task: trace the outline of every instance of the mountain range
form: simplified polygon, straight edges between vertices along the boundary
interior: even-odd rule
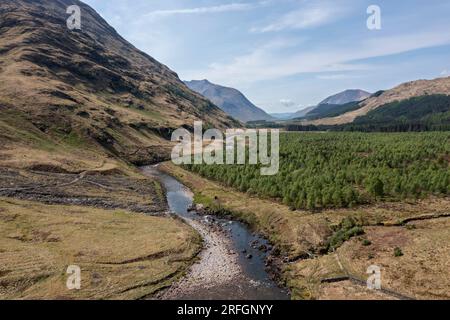
[[[349,130],[378,131],[396,131],[445,130],[450,127],[450,77],[441,77],[430,80],[418,80],[401,84],[391,89],[371,94],[362,90],[347,90],[327,98],[321,102],[318,106],[298,112],[286,120],[291,124],[311,125],[318,126],[322,129]]]
[[[363,90],[355,89],[350,89],[336,94],[328,97],[321,102],[316,106],[311,106],[298,111],[294,113],[271,114],[272,116],[279,120],[287,120],[305,118],[311,119],[312,118],[321,118],[323,113],[326,113],[338,107],[349,103],[358,102],[370,96],[371,94]]]
[[[395,106],[395,103],[406,101],[416,98],[435,96],[450,96],[450,77],[445,77],[428,80],[421,80],[413,81],[401,84],[389,90],[384,91],[380,91],[372,95],[368,98],[360,102],[352,104],[347,104],[345,108],[338,114],[331,116],[321,117],[312,121],[306,121],[305,124],[322,125],[339,125],[353,123],[357,118],[365,116],[371,112],[381,107],[389,108]],[[417,103],[412,104],[403,104],[404,108],[408,105],[413,109],[404,109],[405,114],[410,114],[416,110]],[[428,108],[428,113],[433,113],[434,109]],[[423,101],[427,100],[427,106],[430,99],[421,100]],[[378,121],[382,120],[377,116]],[[420,112],[422,115],[424,110]],[[450,106],[448,107],[450,111]]]
[[[189,88],[207,98],[220,108],[225,112],[234,118],[244,122],[264,120],[274,120],[274,118],[269,115],[264,111],[256,106],[245,97],[241,92],[236,89],[222,86],[212,83],[207,80],[194,80],[192,81],[185,81],[185,83]]]

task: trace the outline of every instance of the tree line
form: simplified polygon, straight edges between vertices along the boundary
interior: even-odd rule
[[[189,165],[184,167],[203,176],[252,195],[277,199],[294,209],[318,209],[352,207],[357,205],[389,200],[394,201],[423,198],[431,195],[442,196],[450,194],[450,132],[400,133],[372,133],[350,132],[316,133],[312,132],[292,133],[287,132],[280,135],[280,172],[274,176],[261,176],[258,165]]]

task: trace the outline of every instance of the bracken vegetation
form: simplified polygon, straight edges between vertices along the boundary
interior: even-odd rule
[[[275,198],[294,209],[307,209],[311,210],[349,207],[381,201],[400,201],[406,199],[420,199],[431,195],[444,196],[450,193],[450,132],[404,133],[371,133],[331,132],[329,133],[283,133],[280,137],[280,172],[273,176],[261,176],[259,167],[254,165],[185,165],[186,168],[207,178],[215,180],[244,192],[261,197]]]

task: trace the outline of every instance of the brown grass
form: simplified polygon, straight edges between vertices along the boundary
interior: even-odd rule
[[[0,198],[0,299],[135,299],[151,295],[180,277],[186,269],[200,248],[200,238],[192,229],[181,222],[167,217],[153,217],[122,211],[113,211],[73,206],[54,206],[20,200]],[[81,290],[68,290],[65,285],[67,278],[66,271],[69,264],[81,266],[82,276]]]

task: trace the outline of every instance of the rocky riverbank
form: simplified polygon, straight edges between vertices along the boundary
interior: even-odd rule
[[[193,265],[185,277],[179,282],[171,286],[168,290],[161,292],[158,298],[163,299],[232,299],[253,300],[288,299],[289,295],[274,282],[265,270],[266,251],[258,249],[264,241],[253,234],[241,223],[225,219],[199,214],[192,208],[193,194],[184,186],[172,177],[160,171],[157,166],[144,167],[144,173],[160,180],[167,193],[169,208],[197,231],[203,239],[203,250],[198,257],[197,263]]]

